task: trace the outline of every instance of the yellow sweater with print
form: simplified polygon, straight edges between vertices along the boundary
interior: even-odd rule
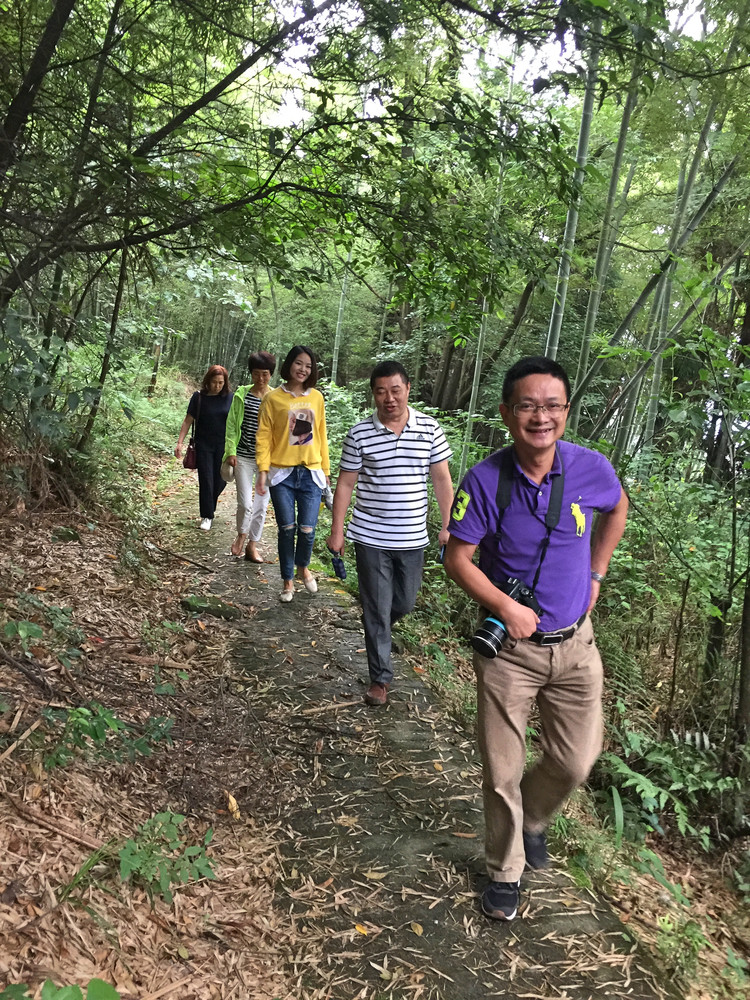
[[[322,469],[326,476],[330,476],[330,467],[325,414],[324,398],[317,389],[310,389],[306,395],[295,396],[280,386],[266,395],[261,405],[256,440],[256,462],[260,472],[268,472],[271,466],[281,468],[302,465],[312,470]]]

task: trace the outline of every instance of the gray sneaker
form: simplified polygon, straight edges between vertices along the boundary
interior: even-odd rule
[[[546,836],[544,832],[537,834],[523,831],[523,841],[526,863],[529,868],[536,870],[546,869],[549,864],[549,860],[547,848]]]
[[[493,919],[508,921],[513,920],[517,915],[520,899],[520,880],[512,883],[508,883],[491,881],[486,887],[482,895],[481,904],[484,914]]]

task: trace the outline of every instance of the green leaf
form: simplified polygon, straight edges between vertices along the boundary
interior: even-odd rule
[[[617,788],[613,785],[611,789],[615,819],[615,841],[618,851],[622,845],[623,834],[624,830],[624,814],[621,796]]]
[[[81,989],[75,985],[67,986],[57,989],[51,980],[47,980],[42,989],[41,1000],[83,1000],[83,995]]]
[[[94,978],[89,982],[86,996],[86,1000],[120,1000],[120,995],[111,985],[100,979]]]

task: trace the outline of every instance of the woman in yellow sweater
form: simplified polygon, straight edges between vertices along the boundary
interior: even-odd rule
[[[317,583],[309,569],[322,492],[331,481],[323,395],[315,387],[318,377],[317,361],[314,354],[308,347],[297,345],[290,350],[280,369],[283,384],[266,395],[261,405],[256,440],[256,461],[259,472],[256,482],[256,492],[262,495],[269,488],[278,527],[278,549],[283,588],[278,598],[284,603],[293,600],[295,568],[297,578],[311,594],[317,592]]]

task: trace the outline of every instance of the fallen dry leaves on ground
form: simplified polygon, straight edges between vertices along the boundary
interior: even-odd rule
[[[0,620],[37,624],[42,634],[28,640],[28,655],[4,642],[0,659],[0,727],[6,737],[0,757],[0,984],[86,983],[94,976],[110,981],[124,998],[268,998],[292,996],[280,956],[303,951],[292,921],[272,906],[273,891],[280,872],[274,813],[283,794],[283,781],[267,781],[271,764],[257,745],[251,710],[234,688],[226,653],[232,629],[218,619],[190,619],[179,609],[178,598],[191,589],[199,567],[153,550],[148,553],[124,536],[116,522],[93,522],[71,510],[30,514],[21,508],[0,523]],[[217,877],[180,887],[171,905],[157,897],[152,906],[143,889],[119,882],[116,851],[151,815],[169,808],[188,817],[183,829],[188,843],[200,845],[209,826],[216,831],[208,849]],[[174,716],[173,745],[154,743],[151,754],[114,762],[78,749],[69,765],[45,769],[43,760],[61,738],[61,728],[42,715],[47,708],[64,710],[97,701],[140,733],[154,715]],[[230,816],[228,790],[242,786],[245,808],[237,819]],[[79,540],[55,541],[61,527],[74,530]],[[98,862],[82,877],[81,869],[93,855]],[[183,627],[173,630],[163,624],[176,621]],[[81,654],[73,661],[68,652],[76,647]],[[159,695],[160,684],[175,693]]]

